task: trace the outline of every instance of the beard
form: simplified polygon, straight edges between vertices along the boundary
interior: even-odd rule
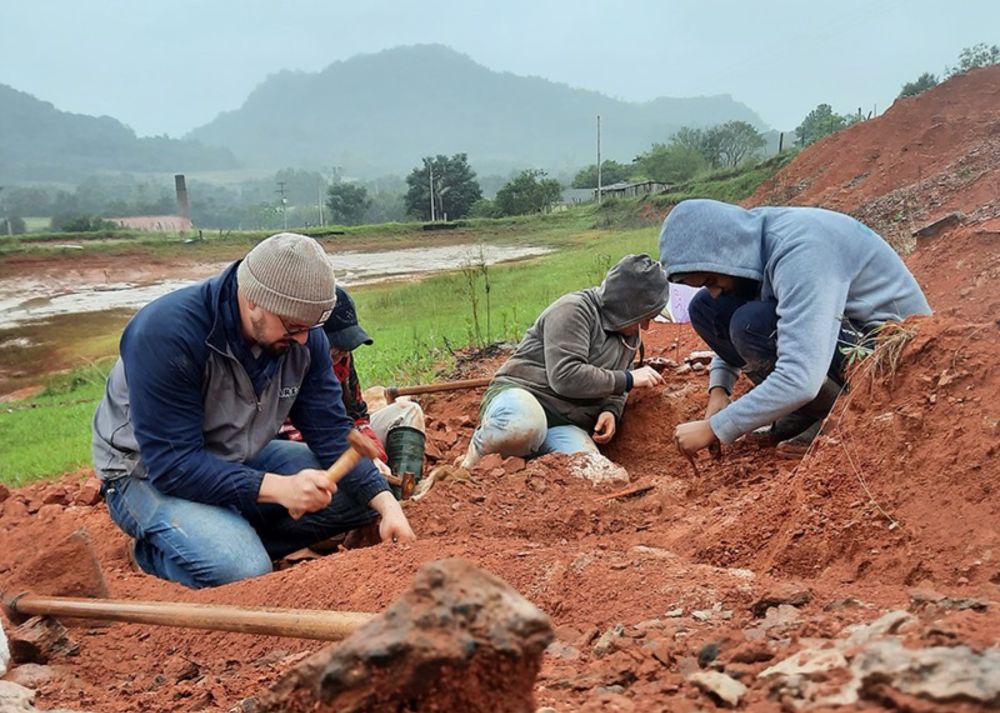
[[[273,356],[280,356],[287,352],[290,346],[290,341],[286,336],[274,341],[267,340],[265,336],[267,331],[266,318],[262,315],[256,318],[252,314],[250,318],[252,330],[252,335],[254,343],[267,353]]]

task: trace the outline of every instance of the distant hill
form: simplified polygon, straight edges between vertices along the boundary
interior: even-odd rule
[[[173,172],[235,168],[239,163],[227,148],[205,146],[193,141],[172,139],[165,137],[138,138],[132,130],[109,116],[96,117],[60,111],[51,104],[0,83],[0,181],[73,181],[96,171]]]
[[[337,165],[358,176],[408,172],[424,155],[466,152],[479,173],[502,173],[531,166],[557,170],[577,167],[595,161],[596,114],[602,115],[602,156],[628,162],[655,142],[664,142],[681,126],[705,127],[733,119],[748,121],[762,131],[767,126],[752,110],[727,95],[691,98],[664,98],[633,104],[543,79],[496,72],[475,63],[468,57],[438,44],[396,48],[335,63],[318,73],[284,71],[265,79],[238,110],[223,113],[210,123],[189,133],[187,137],[229,149],[248,166],[274,168],[293,166],[317,168]],[[631,66],[626,57],[620,61],[622,72],[672,71]]]

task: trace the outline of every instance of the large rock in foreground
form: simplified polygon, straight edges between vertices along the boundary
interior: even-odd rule
[[[289,672],[257,706],[257,711],[332,711],[356,713],[375,711],[482,711],[492,713],[529,713],[534,710],[533,685],[541,664],[542,653],[554,637],[548,617],[505,582],[463,560],[446,560],[426,564],[417,574],[413,585],[387,610],[339,644],[320,651]]]

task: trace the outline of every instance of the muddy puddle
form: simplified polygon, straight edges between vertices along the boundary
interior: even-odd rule
[[[0,329],[6,329],[63,315],[89,313],[117,309],[136,310],[157,297],[221,271],[227,263],[199,264],[191,269],[189,277],[178,278],[177,269],[158,273],[147,269],[135,274],[121,273],[114,269],[76,273],[72,271],[49,275],[0,279]],[[533,246],[472,245],[467,244],[375,252],[343,252],[329,254],[339,283],[350,286],[456,269],[469,264],[492,264],[551,252],[552,248]]]

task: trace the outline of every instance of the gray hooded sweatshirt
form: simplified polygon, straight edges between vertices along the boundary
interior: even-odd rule
[[[616,331],[662,312],[668,300],[668,284],[661,266],[647,255],[627,255],[610,269],[601,285],[564,295],[545,309],[525,335],[515,352],[496,374],[495,382],[521,387],[532,393],[549,413],[588,431],[593,429],[601,412],[609,411],[620,421],[624,407],[628,380],[626,369],[636,354],[640,338],[638,334],[627,337]]]
[[[749,210],[721,202],[700,199],[684,201],[675,207],[665,221],[660,238],[660,259],[668,276],[693,272],[708,272],[751,279],[760,283],[760,300],[777,300],[777,364],[762,383],[712,417],[709,423],[717,437],[725,443],[796,410],[815,398],[823,384],[832,359],[843,319],[866,329],[917,314],[929,314],[931,310],[917,282],[896,253],[878,234],[848,215],[821,209],[802,207],[762,207]],[[717,357],[711,365],[710,388],[719,385],[731,390],[740,370]]]

